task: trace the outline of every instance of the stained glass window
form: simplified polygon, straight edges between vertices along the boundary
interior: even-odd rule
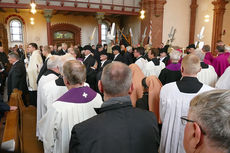
[[[23,40],[22,24],[20,20],[16,19],[14,19],[10,21],[10,40],[13,42],[22,42]]]
[[[59,32],[55,32],[54,35],[54,39],[74,39],[74,34],[70,32],[66,31],[57,31]]]

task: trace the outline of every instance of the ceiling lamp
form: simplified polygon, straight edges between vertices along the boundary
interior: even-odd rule
[[[143,19],[145,18],[145,11],[142,9],[140,12],[140,18]]]
[[[30,18],[30,22],[33,26],[34,24],[34,18]]]
[[[31,7],[31,13],[34,14],[37,12],[36,9],[36,5],[33,1],[30,5]]]

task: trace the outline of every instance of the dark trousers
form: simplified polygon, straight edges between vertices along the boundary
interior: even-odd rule
[[[37,91],[29,91],[29,101],[30,103],[28,104],[35,106],[36,108],[37,104]]]

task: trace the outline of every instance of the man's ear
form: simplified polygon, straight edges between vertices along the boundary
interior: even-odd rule
[[[202,143],[202,139],[201,141],[202,135],[202,133],[199,125],[195,122],[193,124],[194,133],[193,134],[193,138],[192,143],[193,141],[194,147],[195,145],[197,149]]]
[[[128,92],[129,95],[133,92],[134,88],[134,87],[132,82]]]
[[[68,87],[70,84],[68,80],[64,77],[63,76],[63,80],[66,87]]]
[[[101,93],[105,92],[103,90],[103,86],[101,80],[99,80],[98,83],[98,88]]]
[[[185,72],[184,71],[184,69],[181,65],[181,73]]]

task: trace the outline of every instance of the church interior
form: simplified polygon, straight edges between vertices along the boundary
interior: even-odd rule
[[[218,45],[217,43],[221,41],[230,52],[230,0],[0,0],[0,44],[3,48],[3,52],[7,55],[14,50],[15,46],[21,46],[25,51],[31,43],[35,43],[39,46],[56,46],[61,48],[63,43],[67,44],[68,48],[72,46],[80,46],[84,49],[86,45],[93,46],[110,44],[110,40],[115,45],[121,46],[123,40],[129,44],[124,47],[130,46],[133,47],[146,47],[147,45],[151,48],[160,48],[161,45],[168,45],[173,48],[178,49],[184,54],[189,45],[193,44],[198,48],[202,49],[203,45],[209,45],[211,54],[215,57],[218,57],[216,49]],[[7,113],[2,117],[0,127],[0,142],[7,148],[14,148],[11,151],[23,153],[44,153],[42,141],[38,140],[36,136],[36,107],[28,106],[24,105],[21,91],[15,89],[8,99],[4,97],[5,93],[1,93],[8,104],[12,106],[18,106],[19,109],[12,113],[11,111]],[[112,33],[112,39],[109,39],[109,33]],[[112,54],[112,50],[107,52]],[[159,119],[159,109],[157,117]]]

